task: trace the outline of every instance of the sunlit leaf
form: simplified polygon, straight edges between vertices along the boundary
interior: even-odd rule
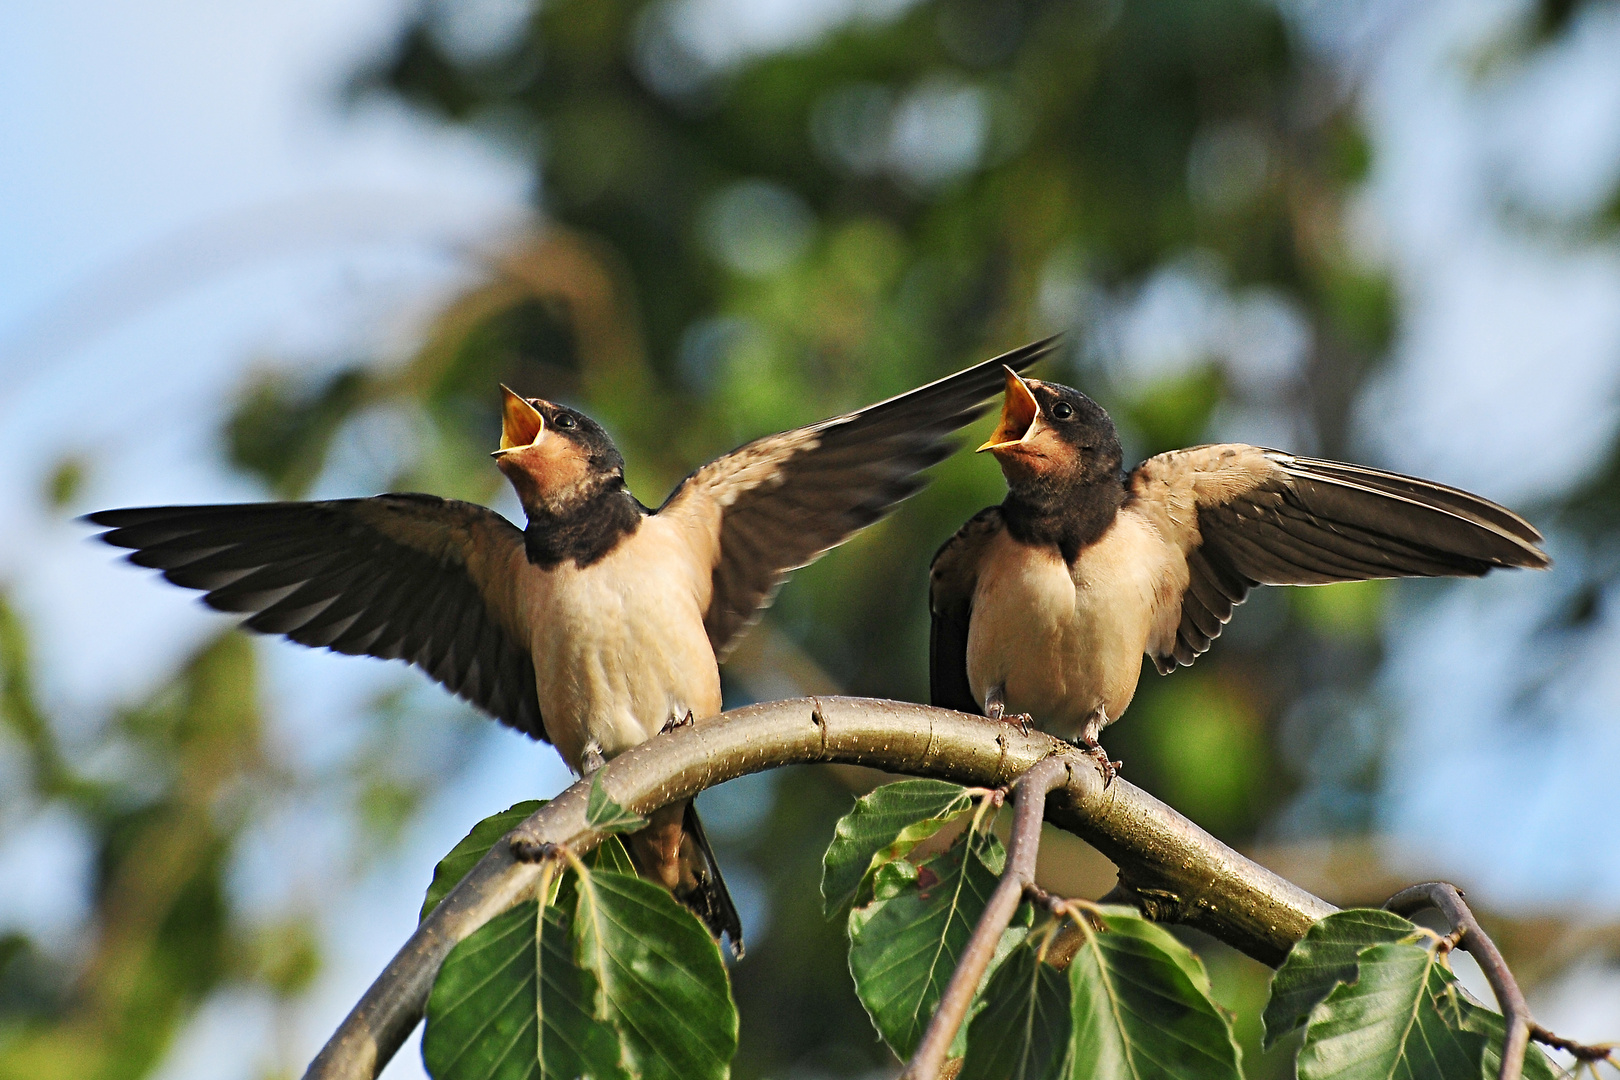
[[[1403,941],[1418,933],[1416,926],[1403,917],[1378,909],[1345,909],[1316,922],[1292,949],[1272,979],[1271,996],[1264,1013],[1264,1046],[1269,1049],[1277,1040],[1304,1025],[1313,1008],[1329,996],[1336,985],[1355,981],[1359,953],[1370,945]]]
[[[647,819],[623,807],[607,793],[602,781],[603,773],[599,770],[594,776],[590,790],[586,814],[586,825],[599,832],[608,833],[618,833],[638,830],[647,824]]]
[[[988,981],[982,995],[983,1004],[968,1028],[966,1055],[958,1080],[1052,1080],[1065,1074],[1071,1039],[1071,992],[1066,975],[1038,958],[1036,950],[1025,942],[1014,948]]]
[[[1227,1020],[1211,999],[1208,979],[1198,959],[1169,933],[1126,908],[1103,908],[1097,917],[1100,927],[1088,926],[1087,937],[1068,968],[1073,1025],[1069,1076],[1075,1080],[1239,1080],[1239,1052]]]
[[[578,964],[572,922],[577,917],[578,881],[572,874],[563,879],[554,903],[544,908],[540,935],[538,996],[535,1005],[540,1021],[539,1060],[544,1078],[590,1077],[605,1080],[624,1076],[622,1038],[614,1029],[597,1021],[596,1014],[599,986],[593,973]]]
[[[1440,962],[1434,950],[1418,944],[1397,943],[1372,945],[1360,952],[1356,982],[1339,984],[1312,1012],[1298,1060],[1299,1080],[1479,1080],[1486,1041],[1478,1032],[1459,1030],[1448,1024],[1442,1008],[1452,993],[1453,978]]]
[[[738,1021],[719,948],[695,916],[675,902],[667,890],[632,876],[609,871],[591,872],[580,879],[574,943],[580,966],[594,974],[600,989],[594,1014],[620,1031],[626,1066],[641,1080],[700,1080],[726,1077],[737,1045]]]
[[[504,835],[546,803],[540,800],[526,800],[480,821],[437,864],[419,914],[419,920],[424,919],[467,873]]]
[[[899,1057],[912,1054],[996,885],[1005,854],[994,835],[972,832],[918,866],[897,859],[880,867],[873,902],[850,913],[850,965],[857,993],[881,1035]],[[1024,905],[1014,926],[1004,934],[986,977],[1027,931],[1030,909]],[[965,1027],[953,1047],[953,1055],[959,1054],[965,1038]]]
[[[874,875],[880,866],[904,855],[956,817],[972,808],[972,799],[964,787],[936,780],[914,779],[881,786],[857,801],[853,809],[837,822],[834,838],[823,858],[822,893],[825,913],[830,917],[853,904],[863,904],[871,898]]]

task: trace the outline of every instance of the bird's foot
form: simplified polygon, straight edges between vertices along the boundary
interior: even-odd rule
[[[694,713],[689,709],[684,716],[672,715],[660,729],[659,734],[664,734],[694,724]]]
[[[510,844],[511,853],[516,861],[526,863],[538,863],[559,856],[564,850],[562,845],[554,842],[539,842],[526,838],[519,837],[513,839]]]
[[[581,757],[580,774],[582,778],[593,774],[605,765],[606,761],[601,749],[595,742],[590,742],[584,749]]]
[[[997,685],[987,693],[984,704],[984,714],[991,719],[1018,727],[1021,733],[1027,735],[1033,719],[1028,713],[1021,713],[1008,716],[1005,710],[1005,685]]]
[[[1103,777],[1105,790],[1123,768],[1122,761],[1110,760],[1107,753],[1101,745],[1094,741],[1081,742],[1080,748],[1086,755],[1091,757],[1098,764]]]
[[[1015,727],[1024,735],[1029,735],[1030,726],[1033,722],[1033,717],[1027,713],[1007,714],[1002,710],[998,710],[997,714],[991,718]]]

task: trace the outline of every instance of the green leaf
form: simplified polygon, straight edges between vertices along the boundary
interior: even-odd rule
[[[912,1054],[997,883],[1005,852],[992,834],[966,834],[948,849],[915,866],[901,859],[880,866],[871,904],[852,911],[849,918],[850,965],[858,994],[881,1036],[903,1060]],[[1018,923],[1004,934],[986,977],[1026,933],[1032,913],[1028,905],[1020,905]],[[952,1049],[952,1056],[959,1056],[966,1036],[964,1027]]]
[[[594,776],[589,795],[586,816],[586,824],[596,831],[609,834],[635,831],[647,825],[647,819],[625,808],[608,795],[602,782],[603,772],[599,770]]]
[[[1312,1011],[1298,1061],[1299,1080],[1477,1080],[1481,1074],[1486,1039],[1476,1032],[1459,1030],[1447,1023],[1445,1011],[1455,1011],[1453,980],[1432,949],[1417,944],[1388,943],[1369,946],[1359,954],[1357,981],[1340,984]]]
[[[544,800],[526,800],[482,820],[438,862],[419,914],[419,921],[425,918],[468,872],[506,833],[545,804]]]
[[[1272,979],[1270,999],[1264,1013],[1264,1047],[1270,1049],[1279,1039],[1305,1024],[1313,1008],[1327,997],[1337,985],[1355,981],[1359,953],[1370,945],[1414,940],[1419,931],[1409,920],[1380,909],[1345,909],[1316,922],[1292,949]]]
[[[972,798],[962,786],[935,780],[918,779],[897,782],[880,787],[855,802],[855,807],[836,824],[834,839],[825,853],[821,888],[825,913],[829,918],[847,907],[868,902],[878,867],[902,856],[972,806]]]
[[[595,996],[594,978],[576,965],[566,921],[575,894],[571,880],[560,889],[559,902],[541,911],[535,901],[527,901],[490,921],[452,949],[441,968],[428,1001],[422,1051],[427,1071],[437,1080],[569,1080],[574,1077],[623,1078],[618,1037],[613,1029],[596,1021],[589,1011]]]
[[[1070,988],[1066,975],[1038,958],[1036,951],[1025,942],[1014,948],[983,989],[983,1007],[969,1025],[966,1056],[958,1080],[1055,1080],[1065,1073],[1070,1042],[1071,1017]]]
[[[1453,1008],[1444,1011],[1451,1026],[1482,1035],[1485,1039],[1483,1058],[1484,1076],[1494,1078],[1499,1074],[1502,1046],[1505,1038],[1506,1022],[1501,1014],[1482,1005],[1473,999],[1459,986],[1453,986],[1450,1003]],[[1527,1048],[1522,1071],[1525,1080],[1560,1080],[1564,1073],[1535,1042],[1531,1042]]]
[[[626,847],[618,836],[608,836],[591,854],[587,864],[594,870],[617,872],[635,876],[637,872]]]
[[[1175,937],[1126,908],[1106,907],[1099,914],[1102,930],[1092,928],[1068,969],[1073,1024],[1069,1076],[1075,1080],[1240,1080],[1239,1051],[1225,1017],[1211,999],[1208,980],[1200,962]]]
[[[574,929],[576,955],[581,967],[594,974],[600,990],[593,1011],[598,1020],[610,1022],[621,1034],[626,1065],[639,1080],[720,1080],[726,1076],[737,1045],[737,1015],[720,951],[702,924],[664,889],[632,875],[606,871],[588,873],[579,880],[579,899]]]

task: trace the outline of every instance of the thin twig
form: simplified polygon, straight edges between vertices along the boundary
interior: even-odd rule
[[[1439,910],[1455,931],[1462,932],[1457,945],[1473,955],[1491,986],[1506,1023],[1498,1080],[1520,1080],[1531,1031],[1532,1021],[1528,1005],[1510,969],[1494,943],[1479,925],[1459,890],[1447,883],[1431,882],[1412,886],[1397,893],[1383,906],[1394,913],[1407,916],[1429,907]]]
[[[789,764],[835,761],[983,787],[1004,786],[1040,760],[1073,748],[1049,736],[949,710],[873,699],[828,697],[791,699],[749,706],[663,734],[612,760],[601,770],[602,782],[616,803],[644,815],[732,778]],[[1163,803],[1119,778],[1105,790],[1096,768],[1075,769],[1047,808],[1052,823],[1084,839],[1115,863],[1137,898],[1152,897],[1154,918],[1198,927],[1265,964],[1277,965],[1310,925],[1337,909],[1229,848]],[[582,781],[540,809],[486,855],[425,919],[352,1010],[307,1071],[305,1080],[373,1080],[419,1022],[439,966],[450,949],[496,915],[534,895],[542,864],[515,860],[513,843],[535,853],[546,843],[564,843],[584,855],[600,838],[585,822],[591,784]]]
[[[911,1080],[936,1080],[998,945],[1028,887],[1033,885],[1047,795],[1068,780],[1073,760],[1066,755],[1048,757],[1032,767],[1014,783],[1014,817],[1003,874],[960,957],[923,1038],[903,1076]]]
[[[1611,1044],[1587,1045],[1558,1035],[1533,1021],[1530,1026],[1531,1037],[1536,1041],[1566,1052],[1583,1062],[1607,1061],[1620,1067],[1620,1062],[1616,1062],[1615,1055],[1616,1047]]]

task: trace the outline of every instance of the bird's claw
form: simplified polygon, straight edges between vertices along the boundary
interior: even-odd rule
[[[1110,760],[1102,745],[1094,743],[1082,744],[1081,750],[1097,763],[1102,774],[1105,789],[1110,785],[1117,775],[1123,768],[1123,761]]]
[[[688,710],[684,716],[672,715],[660,729],[659,734],[664,734],[693,724],[695,719],[692,711]]]
[[[1010,715],[1004,715],[999,718],[1003,722],[1017,727],[1022,734],[1027,736],[1030,732],[1030,726],[1033,722],[1033,716],[1027,712]]]

